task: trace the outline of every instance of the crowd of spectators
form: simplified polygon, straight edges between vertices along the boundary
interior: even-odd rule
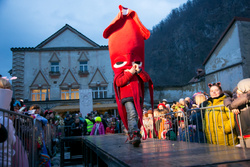
[[[209,95],[205,92],[197,92],[191,97],[181,98],[177,101],[174,101],[170,103],[164,98],[158,105],[156,109],[152,113],[152,109],[144,109],[144,125],[149,138],[155,138],[172,140],[185,141],[214,144],[244,147],[250,147],[250,112],[248,108],[250,97],[250,78],[244,79],[238,83],[234,90],[230,91],[229,90],[223,91],[222,86],[220,82],[208,84],[209,90]],[[158,134],[157,136],[153,128],[153,122],[155,122]],[[143,129],[140,131],[145,135]]]
[[[250,91],[250,77],[239,82],[235,89],[231,91],[223,91],[222,86],[220,82],[208,84],[209,90],[209,94],[202,92],[197,92],[191,97],[180,98],[178,101],[168,102],[166,98],[160,102],[155,109],[148,109],[144,108],[143,117],[144,126],[141,130],[142,135],[152,138],[171,140],[185,141],[233,146],[241,143],[237,146],[246,147],[250,147],[250,113],[249,109]],[[40,165],[51,166],[50,158],[56,155],[57,149],[56,145],[60,136],[75,136],[98,135],[121,133],[127,132],[123,125],[119,116],[110,115],[107,111],[103,114],[93,111],[89,112],[87,115],[83,116],[81,112],[72,114],[69,112],[63,116],[53,111],[49,110],[43,111],[40,106],[36,104],[29,107],[25,106],[23,102],[12,99],[12,92],[10,83],[4,79],[0,78],[0,108],[13,111],[20,114],[28,116],[34,120],[38,120],[42,123],[41,132],[37,137],[37,146],[39,151],[40,161]],[[0,154],[11,157],[15,157],[15,151],[12,150],[12,144],[22,139],[20,132],[20,120],[14,116],[8,118],[0,111],[0,143],[8,142],[4,145],[0,144]],[[51,130],[50,137],[51,142],[48,147],[46,139],[49,137],[44,132],[46,126]],[[3,164],[11,164],[11,160],[6,160]],[[155,132],[153,128],[153,121],[157,127]],[[24,161],[28,161],[26,156],[22,157]],[[3,156],[0,161],[4,161]],[[143,130],[144,127],[147,133]]]
[[[66,114],[64,121],[65,136],[79,136],[84,135],[82,136],[89,135],[99,135],[108,134],[121,133],[121,121],[119,117],[120,116],[116,117],[114,115],[110,115],[107,111],[103,115],[98,113],[97,111],[92,111],[89,113],[84,117],[83,118],[82,113],[70,114]]]

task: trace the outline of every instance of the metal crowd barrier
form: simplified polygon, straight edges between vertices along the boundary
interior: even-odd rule
[[[56,149],[56,143],[58,139],[58,130],[57,126],[56,126],[52,124],[47,124],[45,128],[46,128],[45,131],[45,141],[47,149],[49,153],[49,155],[53,155],[55,154],[57,150]]]
[[[225,110],[226,107],[223,105],[218,105],[216,106],[204,107],[192,109],[187,110],[186,112],[180,111],[176,112],[172,112],[165,114],[167,119],[171,122],[173,128],[171,129],[175,132],[178,141],[192,142],[203,143],[215,144],[224,145],[231,145],[235,146],[237,141],[238,141],[235,129],[234,114],[229,110]],[[239,123],[240,125],[240,119]]]
[[[47,150],[49,155],[52,151],[52,142],[55,137],[57,133],[55,125],[49,125],[45,126],[42,122],[29,116],[11,111],[0,109],[0,123],[6,128],[8,132],[8,136],[7,140],[0,144],[0,167],[9,167],[7,166],[16,167],[29,167],[38,166],[41,161],[41,151],[44,144],[40,145],[43,141]]]
[[[35,135],[33,135],[35,131],[34,127],[34,123],[32,118],[28,116],[14,112],[2,109],[0,109],[0,123],[6,128],[8,132],[8,136],[7,140],[2,143],[0,143],[0,166],[4,167],[7,166],[35,166]]]

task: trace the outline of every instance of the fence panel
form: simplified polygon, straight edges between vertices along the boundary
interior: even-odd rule
[[[34,144],[33,140],[34,132],[34,126],[33,119],[30,117],[25,115],[10,111],[2,109],[0,109],[0,123],[7,129],[8,133],[8,137],[6,141],[2,143],[0,143],[0,166],[33,166],[35,157],[34,154]]]
[[[166,119],[171,122],[173,132],[176,134],[178,142],[179,141],[205,143],[235,146],[238,142],[236,133],[235,129],[234,114],[223,105],[217,105],[219,106],[202,107],[200,108],[190,109],[185,112],[180,111],[176,112],[171,112],[166,114]],[[178,127],[176,130],[176,126]]]

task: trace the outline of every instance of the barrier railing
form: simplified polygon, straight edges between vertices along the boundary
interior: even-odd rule
[[[172,126],[173,131],[176,135],[178,141],[195,142],[200,143],[207,143],[214,144],[235,146],[238,142],[237,135],[235,129],[234,114],[228,109],[223,105],[218,105],[216,106],[204,107],[192,109],[187,110],[186,112],[181,111],[175,112],[171,112],[166,114],[166,118]]]
[[[34,119],[30,116],[29,116],[11,111],[0,109],[0,122],[7,130],[8,136],[7,140],[0,144],[0,167],[10,166],[19,167],[38,166],[49,161],[50,157],[54,152],[52,148],[54,139],[57,133],[57,129],[54,125],[46,124],[36,118]]]
[[[31,117],[10,111],[2,109],[0,109],[0,123],[6,128],[8,132],[8,136],[7,140],[2,143],[0,143],[0,166],[35,166],[34,161],[35,163],[35,149],[34,130],[34,125],[33,120]]]

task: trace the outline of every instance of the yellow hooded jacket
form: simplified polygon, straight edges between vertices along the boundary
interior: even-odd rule
[[[206,109],[205,114],[205,131],[207,142],[211,144],[228,145],[232,146],[233,144],[233,140],[231,139],[234,139],[234,145],[238,144],[237,137],[235,129],[234,115],[231,111],[230,113],[228,108],[223,106],[224,107],[218,107]],[[220,95],[218,98],[208,99],[208,103],[206,107],[212,106],[223,105],[223,100],[227,97],[224,95]],[[231,131],[231,128],[233,130],[233,134]],[[231,127],[232,124],[232,128]]]

